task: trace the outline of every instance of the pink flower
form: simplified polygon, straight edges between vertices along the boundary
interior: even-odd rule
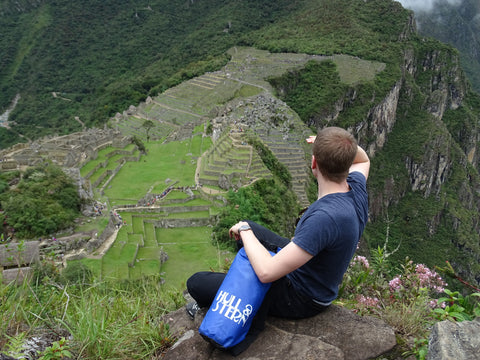
[[[365,269],[369,269],[369,263],[366,257],[362,256],[355,256],[352,261],[351,264],[351,266],[353,266],[358,263],[359,264],[361,264]]]
[[[438,300],[432,300],[428,302],[428,306],[432,309],[439,308],[445,309],[446,305],[446,303],[444,302],[438,303]]]
[[[420,287],[425,287],[431,289],[436,292],[440,293],[444,291],[444,287],[447,286],[447,283],[443,281],[443,280],[436,272],[431,270],[423,264],[417,264],[415,268],[415,272],[418,278]]]
[[[360,304],[370,308],[377,307],[379,308],[379,299],[375,297],[367,297],[363,295],[358,295],[357,298],[357,302]]]
[[[391,292],[400,291],[403,287],[403,283],[401,279],[401,275],[399,275],[391,280],[389,283],[390,290]]]

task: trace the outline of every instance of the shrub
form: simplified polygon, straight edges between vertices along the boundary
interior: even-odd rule
[[[83,263],[78,261],[70,262],[69,261],[69,265],[61,273],[61,281],[66,284],[68,283],[73,284],[86,284],[91,283],[93,278],[93,274],[91,270]]]
[[[357,256],[353,259],[350,266],[345,275],[340,296],[342,302],[360,314],[372,314],[380,316],[392,326],[399,333],[407,336],[422,333],[425,324],[432,321],[432,309],[438,305],[434,297],[444,291],[444,287],[447,285],[439,275],[422,264],[415,264],[407,258],[405,262],[401,267],[400,273],[391,277],[386,271],[390,267],[384,253],[379,250],[376,256],[382,259],[373,261],[372,267],[365,257]]]
[[[48,235],[56,232],[73,224],[73,220],[79,215],[81,201],[75,184],[59,167],[53,164],[48,163],[30,168],[25,171],[16,188],[6,191],[1,194],[0,200],[7,219],[8,226],[13,229],[18,238],[28,238]]]

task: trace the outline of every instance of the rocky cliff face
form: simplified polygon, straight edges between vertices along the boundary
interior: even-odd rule
[[[362,126],[365,130],[358,131],[362,138],[367,137],[373,138],[374,142],[370,143],[367,149],[370,156],[374,156],[376,151],[382,149],[387,139],[389,133],[392,131],[396,121],[396,115],[400,93],[402,86],[402,81],[399,80],[381,103],[372,108],[367,115],[366,127]]]
[[[416,154],[403,153],[403,160],[409,180],[406,192],[421,193],[425,199],[434,197],[439,205],[437,210],[428,220],[428,235],[436,236],[441,222],[453,224],[455,231],[460,231],[461,223],[465,222],[454,208],[459,205],[452,205],[448,199],[449,189],[456,188],[456,199],[464,210],[470,211],[475,219],[479,209],[478,182],[476,176],[479,166],[478,145],[479,133],[477,125],[478,115],[468,114],[467,98],[469,85],[460,66],[458,54],[447,48],[421,51],[406,51],[403,78],[397,84],[381,106],[377,106],[372,113],[376,115],[370,122],[370,127],[375,134],[375,145],[380,148],[385,141],[385,137],[394,129],[395,120],[424,121],[425,126],[422,130],[429,129],[428,138],[418,146],[420,151]],[[479,248],[479,240],[480,228],[477,221],[473,221],[470,235],[466,235],[470,240],[460,240],[461,235],[452,240],[477,261],[480,257]],[[409,107],[413,107],[419,97],[422,101],[421,109],[431,116],[425,117],[421,116],[417,120],[408,115]],[[480,278],[477,270],[462,267],[461,272],[478,282]],[[462,117],[462,126],[454,126],[452,119],[458,119],[460,111],[466,112],[468,116]],[[400,98],[407,102],[399,105]],[[412,140],[404,138],[405,143]],[[457,130],[452,135],[451,130]]]

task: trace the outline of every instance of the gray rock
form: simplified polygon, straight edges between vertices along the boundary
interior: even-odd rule
[[[306,360],[314,359],[345,360],[358,360],[374,358],[392,349],[396,344],[394,331],[382,321],[376,318],[359,316],[344,308],[332,305],[327,311],[309,319],[292,320],[269,318],[265,329],[248,349],[235,358],[240,360],[275,359],[291,359]],[[204,316],[204,311],[198,312],[194,322],[190,319],[183,308],[165,316],[163,320],[168,323],[172,332],[178,339],[174,346],[165,354],[164,360],[180,359],[217,360],[234,358],[229,353],[215,348],[201,337],[198,332],[198,328]]]
[[[371,359],[391,350],[396,344],[396,339],[394,330],[383,321],[377,318],[366,316],[360,316],[345,308],[337,306],[330,306],[326,311],[314,317],[301,320],[289,320],[274,318],[270,319],[271,324],[289,333],[310,335],[339,348],[345,353],[345,359],[352,360]]]
[[[434,325],[430,335],[427,359],[432,360],[476,360],[480,359],[480,317],[472,321],[466,321],[460,322],[446,321],[438,322]]]

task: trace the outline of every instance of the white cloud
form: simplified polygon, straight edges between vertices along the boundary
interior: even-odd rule
[[[438,2],[446,2],[453,5],[459,5],[461,4],[463,0],[396,0],[398,1],[406,8],[410,9],[414,11],[421,11],[430,12]]]

